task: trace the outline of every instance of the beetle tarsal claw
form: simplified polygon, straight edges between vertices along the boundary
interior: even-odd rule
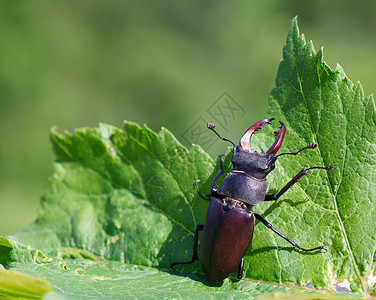
[[[305,148],[312,148],[312,149],[317,147],[319,145],[317,143],[309,142],[311,143],[307,143],[307,147]]]

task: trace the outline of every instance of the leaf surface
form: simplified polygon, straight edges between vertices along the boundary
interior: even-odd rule
[[[172,134],[164,128],[158,135],[146,128],[141,128],[135,124],[126,122],[123,130],[103,124],[97,129],[86,128],[77,130],[74,136],[69,134],[62,136],[53,131],[51,136],[58,155],[52,182],[52,190],[43,197],[37,222],[19,233],[18,237],[36,248],[51,250],[63,247],[84,249],[108,259],[128,263],[167,268],[171,261],[176,258],[176,253],[170,249],[179,249],[180,255],[188,254],[191,247],[191,237],[194,231],[197,216],[204,215],[208,203],[198,200],[192,187],[192,178],[210,178],[214,168],[212,159],[197,146],[188,151],[176,141]]]
[[[275,88],[270,92],[268,114],[284,122],[288,129],[288,142],[282,150],[288,152],[297,150],[298,146],[308,142],[318,142],[317,151],[311,151],[309,160],[302,155],[298,157],[280,159],[284,174],[291,178],[296,174],[297,167],[324,166],[336,166],[335,171],[313,171],[299,182],[299,188],[294,188],[307,202],[298,206],[299,210],[295,212],[294,205],[285,210],[282,219],[293,219],[295,226],[304,229],[304,222],[312,227],[301,234],[328,245],[328,253],[314,256],[315,273],[313,278],[321,282],[346,279],[352,281],[354,289],[368,291],[367,279],[374,273],[374,255],[376,247],[376,221],[374,217],[376,204],[376,162],[375,158],[376,140],[376,120],[374,100],[372,96],[365,97],[360,83],[354,84],[348,79],[339,65],[334,71],[324,63],[322,49],[316,53],[311,43],[306,43],[304,37],[299,32],[296,19],[293,20],[283,53],[284,58],[279,66]],[[291,197],[299,200],[299,196]],[[308,254],[306,261],[310,260]]]
[[[15,263],[11,266],[18,271],[47,279],[55,292],[51,297],[60,296],[64,298],[118,298],[123,299],[138,298],[157,299],[166,298],[170,299],[183,298],[194,298],[199,293],[199,299],[212,299],[214,294],[216,299],[226,299],[230,298],[251,299],[269,292],[278,292],[285,293],[292,289],[302,293],[303,290],[296,287],[278,286],[272,284],[249,281],[232,282],[228,278],[224,283],[216,284],[207,281],[203,275],[183,273],[179,276],[173,275],[165,271],[155,268],[121,263],[114,261],[94,261],[79,259],[65,260],[64,265],[57,263],[38,265],[31,269],[29,264]]]

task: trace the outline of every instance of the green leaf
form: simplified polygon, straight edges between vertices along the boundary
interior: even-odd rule
[[[99,261],[95,262],[88,260],[77,259],[73,260],[66,260],[64,266],[60,263],[41,264],[33,268],[24,263],[14,263],[13,268],[19,272],[41,277],[47,278],[55,293],[51,294],[51,299],[87,298],[119,298],[123,299],[136,298],[159,299],[164,298],[171,299],[180,298],[185,299],[189,298],[212,299],[214,294],[216,299],[227,299],[231,298],[244,299],[253,299],[258,296],[273,292],[284,296],[288,293],[307,299],[318,298],[324,294],[310,292],[305,289],[294,286],[280,285],[249,280],[233,281],[227,279],[222,283],[214,283],[209,281],[202,275],[193,273],[189,274],[183,273],[177,276],[156,268],[121,263],[114,261]],[[331,299],[331,293],[326,293],[326,299]],[[45,298],[49,299],[48,294]]]
[[[4,268],[8,268],[11,262],[39,263],[48,261],[48,258],[42,253],[38,250],[31,249],[31,248],[26,246],[19,242],[8,238],[0,237],[0,265]]]
[[[53,131],[51,136],[57,155],[54,175],[52,179],[52,190],[43,197],[37,221],[19,233],[18,238],[36,248],[53,251],[61,247],[67,247],[84,249],[108,259],[128,263],[167,268],[171,262],[182,256],[190,256],[192,237],[198,219],[203,220],[208,204],[204,201],[199,201],[192,187],[192,178],[201,178],[208,181],[201,186],[208,188],[214,171],[213,160],[196,145],[188,152],[165,128],[158,134],[132,123],[126,122],[123,130],[103,124],[97,129],[86,128],[77,130],[75,135],[66,134],[64,137]]]
[[[103,124],[96,128],[85,128],[61,135],[54,128],[50,134],[56,158],[50,190],[42,198],[37,220],[15,236],[21,243],[8,239],[0,239],[0,263],[5,267],[45,279],[55,291],[47,297],[114,297],[118,296],[183,298],[198,294],[205,296],[251,298],[269,292],[303,291],[295,283],[301,286],[311,282],[315,288],[325,287],[328,291],[335,284],[347,282],[356,293],[347,296],[365,295],[373,289],[367,284],[373,275],[376,232],[375,207],[375,122],[373,97],[364,98],[360,84],[353,84],[339,67],[332,71],[324,62],[322,50],[315,52],[311,43],[307,43],[299,33],[295,18],[290,28],[276,80],[276,86],[269,95],[269,115],[287,124],[287,132],[280,152],[294,152],[305,146],[308,141],[320,144],[316,150],[306,150],[296,156],[280,156],[276,168],[269,177],[269,193],[278,191],[304,167],[337,165],[334,171],[312,170],[277,201],[259,204],[253,210],[261,214],[276,228],[303,247],[310,248],[326,244],[329,251],[301,252],[261,224],[256,223],[254,237],[245,257],[244,280],[227,279],[215,285],[206,280],[198,262],[172,273],[167,269],[171,262],[189,260],[192,254],[193,235],[196,225],[204,222],[208,203],[200,198],[191,186],[194,181],[200,179],[199,191],[206,194],[219,167],[199,146],[193,146],[188,152],[167,129],[162,129],[158,134],[127,121],[122,129]],[[271,128],[265,127],[262,132],[252,138],[252,142],[259,151],[267,150],[274,138]],[[231,151],[225,161],[226,169],[230,168]],[[46,253],[48,257],[23,245],[29,245]]]
[[[43,295],[47,293],[51,290],[47,283],[43,280],[37,279],[18,272],[4,270],[0,270],[0,299],[42,299]],[[30,271],[30,266],[31,265],[27,264],[29,269]]]
[[[282,178],[290,178],[295,175],[299,167],[316,165],[321,166],[337,166],[334,171],[313,172],[299,182],[299,187],[294,189],[298,193],[294,198],[294,192],[289,193],[289,197],[306,201],[300,205],[283,205],[283,213],[278,215],[279,222],[286,222],[286,230],[293,225],[298,237],[305,236],[309,241],[328,244],[328,253],[317,255],[296,256],[304,267],[310,261],[312,268],[298,268],[304,281],[312,277],[319,285],[330,280],[340,280],[347,279],[364,292],[368,291],[368,277],[373,275],[375,270],[374,259],[376,240],[376,221],[374,217],[376,205],[376,160],[375,151],[376,147],[375,104],[372,96],[365,97],[360,83],[354,84],[347,78],[340,66],[333,70],[324,63],[322,49],[315,54],[312,43],[307,43],[299,32],[296,19],[294,19],[291,26],[283,53],[284,58],[279,66],[275,88],[270,92],[268,114],[284,122],[288,129],[287,142],[281,151],[294,151],[307,142],[318,142],[318,149],[306,155],[293,158],[281,158]],[[279,268],[284,278],[288,280],[298,280],[296,265],[292,266],[288,263],[287,271]],[[279,261],[283,260],[280,250],[277,255]],[[280,262],[275,267],[281,266]]]
[[[228,280],[223,284],[214,284],[207,281],[203,275],[182,273],[181,276],[174,276],[167,272],[154,268],[137,265],[126,264],[114,261],[106,261],[96,262],[80,259],[82,260],[66,260],[64,267],[58,263],[54,263],[42,265],[32,268],[28,264],[20,263],[13,264],[13,268],[20,272],[48,279],[52,288],[62,296],[74,296],[80,298],[89,297],[106,298],[110,296],[124,299],[133,298],[153,298],[157,299],[166,298],[188,298],[193,296],[192,291],[199,292],[202,299],[208,298],[212,298],[212,293],[214,289],[218,299],[226,299],[230,297],[244,298],[250,295],[254,296],[261,295],[269,290],[276,291],[285,292],[294,287],[274,286],[270,284],[247,281],[242,281],[234,283]],[[62,282],[69,282],[69,284],[62,286]]]

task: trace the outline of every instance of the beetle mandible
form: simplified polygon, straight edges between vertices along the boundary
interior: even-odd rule
[[[224,172],[222,164],[222,155],[219,156],[220,168],[212,183],[210,192],[206,198],[197,190],[197,180],[193,186],[201,198],[210,201],[204,225],[198,224],[195,231],[192,260],[184,262],[174,262],[170,265],[170,269],[179,264],[190,264],[198,259],[198,232],[203,230],[200,246],[200,261],[203,269],[208,278],[213,281],[219,281],[229,277],[238,266],[238,279],[242,278],[245,253],[252,239],[256,219],[294,246],[303,251],[326,250],[324,245],[308,249],[301,247],[276,229],[262,216],[252,212],[252,207],[264,201],[275,201],[312,169],[319,169],[330,170],[335,167],[322,167],[316,166],[303,169],[277,193],[271,194],[266,194],[267,186],[266,176],[275,168],[275,162],[280,155],[295,155],[306,149],[316,148],[318,144],[310,143],[305,147],[294,153],[283,153],[276,155],[281,146],[286,130],[285,125],[280,121],[281,127],[276,133],[276,139],[272,146],[264,153],[252,152],[250,140],[254,132],[260,129],[265,124],[270,124],[274,117],[257,122],[247,129],[240,140],[240,146],[236,145],[231,141],[219,135],[215,129],[215,124],[208,123],[207,127],[211,130],[222,140],[229,142],[233,145],[233,154],[231,159],[233,168],[224,179],[221,185],[217,189],[216,184],[219,178]]]

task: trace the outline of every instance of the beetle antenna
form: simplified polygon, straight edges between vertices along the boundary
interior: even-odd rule
[[[207,128],[211,130],[222,140],[229,142],[234,146],[236,145],[231,141],[225,138],[224,138],[218,134],[218,133],[215,129],[215,125],[212,123],[208,122],[207,124]]]
[[[301,149],[296,152],[292,153],[282,153],[275,156],[277,157],[283,155],[296,155],[302,151],[306,149],[312,149],[317,147],[317,143],[308,143],[307,146]]]

